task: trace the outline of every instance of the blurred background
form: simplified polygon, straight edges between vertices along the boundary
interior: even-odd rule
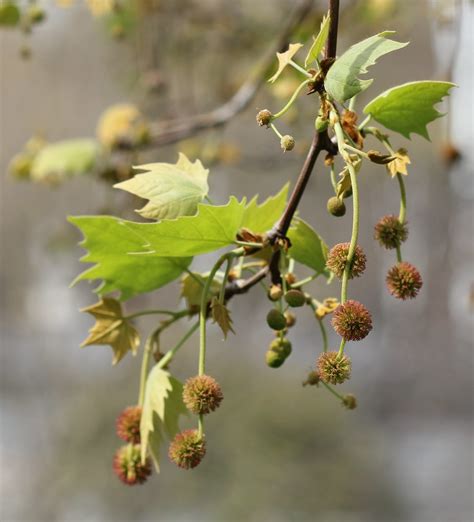
[[[393,146],[408,148],[412,162],[407,181],[410,236],[404,248],[406,258],[421,269],[425,285],[414,302],[399,302],[388,296],[383,278],[394,257],[373,242],[373,225],[384,214],[398,212],[398,186],[380,168],[364,169],[361,178],[361,243],[369,258],[366,276],[350,284],[350,293],[371,309],[376,328],[363,343],[349,346],[354,375],[343,389],[358,396],[359,408],[347,412],[325,389],[301,386],[322,345],[310,311],[301,312],[291,335],[293,354],[279,371],[267,368],[263,356],[272,337],[264,321],[269,304],[259,287],[230,303],[237,335],[223,342],[215,326],[210,326],[209,371],[223,384],[224,406],[207,421],[208,453],[200,468],[186,473],[163,458],[162,472],[140,487],[126,487],[112,474],[111,461],[119,442],[113,429],[116,415],[137,398],[140,357],[129,356],[111,369],[111,350],[106,346],[79,348],[93,319],[77,311],[97,300],[85,282],[71,289],[69,284],[81,270],[78,232],[66,222],[66,215],[107,213],[136,220],[139,201],[111,186],[129,175],[130,164],[176,160],[179,149],[209,165],[212,200],[224,203],[230,195],[275,194],[287,180],[295,181],[312,134],[315,98],[303,96],[279,127],[297,138],[294,152],[282,155],[276,136],[255,125],[256,108],[280,109],[298,80],[288,70],[271,90],[267,84],[225,125],[169,144],[169,124],[212,110],[229,100],[247,79],[262,76],[260,63],[274,47],[300,3],[289,0],[171,0],[123,2],[118,10],[107,0],[52,0],[38,3],[46,17],[0,28],[1,142],[1,421],[0,514],[3,521],[173,521],[470,522],[473,518],[472,342],[473,338],[473,110],[473,5],[470,1],[388,0],[342,1],[338,53],[356,41],[386,29],[397,29],[397,40],[412,42],[408,48],[383,58],[370,72],[377,81],[358,100],[357,109],[391,85],[422,79],[449,79],[460,85],[439,109],[451,115],[430,124],[431,143],[415,135],[410,142],[395,135]],[[79,173],[72,167],[53,177],[43,170],[28,178],[28,165],[38,140],[94,139],[100,114],[116,103],[133,104],[156,141],[142,147],[123,147],[94,171]],[[350,237],[350,219],[335,219],[326,213],[326,201],[333,191],[320,161],[302,201],[301,213],[331,245]],[[128,302],[127,311],[177,305],[179,298],[179,282]],[[299,41],[316,32],[327,2],[315,0],[290,41]],[[198,339],[193,337],[172,367],[182,381],[195,372]],[[338,284],[313,283],[315,296],[338,296]],[[172,346],[182,332],[177,328],[166,334],[162,347]],[[154,327],[153,318],[136,323],[144,334]],[[205,256],[192,266],[206,271],[212,256]]]

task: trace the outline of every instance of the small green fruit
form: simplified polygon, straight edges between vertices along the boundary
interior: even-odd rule
[[[329,122],[327,119],[325,119],[320,116],[318,116],[315,121],[315,128],[318,133],[324,132],[327,129]]]
[[[28,18],[30,22],[34,24],[42,22],[45,18],[46,15],[45,12],[40,6],[33,4],[28,8],[27,13]]]
[[[273,368],[277,368],[281,366],[284,362],[286,358],[282,354],[277,352],[273,350],[268,350],[265,357],[266,359],[266,363],[269,367]]]
[[[292,351],[292,347],[291,343],[288,339],[284,338],[278,338],[274,340],[273,340],[271,344],[270,345],[270,351],[273,351],[282,355],[285,359],[290,355]]]
[[[327,209],[330,214],[337,217],[341,217],[345,215],[346,211],[346,207],[344,203],[343,199],[339,199],[339,198],[335,196],[330,198],[329,198],[327,202]]]
[[[268,326],[274,330],[278,331],[283,330],[286,326],[286,319],[284,315],[279,311],[273,307],[268,313],[266,318]]]
[[[287,291],[285,295],[285,299],[289,306],[292,307],[300,307],[304,305],[306,301],[305,294],[301,291],[296,289],[292,289],[292,290]]]

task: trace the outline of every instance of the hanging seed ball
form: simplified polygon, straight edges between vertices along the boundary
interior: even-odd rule
[[[306,298],[304,294],[301,290],[295,289],[291,289],[285,293],[285,300],[290,307],[299,307],[303,306],[306,302]]]
[[[283,354],[273,350],[268,350],[265,355],[266,364],[270,367],[273,368],[278,368],[283,365],[284,361],[285,363],[286,358]]]
[[[295,140],[292,136],[288,135],[285,135],[281,138],[280,143],[281,147],[283,150],[285,152],[293,150],[293,149],[295,145]]]
[[[168,453],[170,459],[181,468],[186,469],[190,469],[196,467],[202,460],[206,452],[206,447],[205,440],[200,437],[198,430],[194,429],[189,429],[177,434],[170,445]]]
[[[417,268],[408,262],[399,262],[388,271],[386,279],[386,284],[390,294],[399,299],[405,300],[415,298],[418,294],[423,284],[421,276]]]
[[[186,382],[183,388],[183,400],[188,410],[195,414],[207,414],[217,409],[222,401],[223,397],[222,391],[220,386],[215,379],[207,375],[202,375],[189,378]]]
[[[114,472],[123,483],[130,485],[143,484],[150,475],[152,471],[150,459],[148,457],[143,465],[141,461],[141,448],[140,444],[129,444],[119,448],[114,455],[113,464],[113,468]]]
[[[340,355],[335,351],[331,351],[329,352],[323,352],[319,357],[317,362],[318,372],[321,380],[328,384],[340,384],[349,379],[351,374],[351,360],[344,354]]]
[[[290,328],[294,326],[296,322],[296,316],[292,313],[288,311],[287,310],[284,314],[285,319],[287,328]]]
[[[348,300],[343,304],[339,305],[333,313],[332,321],[332,325],[335,330],[341,337],[347,341],[356,341],[361,340],[369,334],[372,329],[372,321],[370,313],[362,303],[354,300]]]
[[[272,285],[269,290],[268,295],[269,299],[273,301],[277,301],[278,300],[282,297],[283,293],[281,286],[277,285]]]
[[[283,330],[286,326],[286,319],[283,313],[278,310],[274,308],[268,312],[266,319],[268,326],[274,330],[278,331]]]
[[[346,211],[346,207],[344,202],[343,199],[337,198],[339,197],[334,196],[334,197],[329,198],[327,202],[327,209],[330,214],[337,217],[341,217],[345,215]]]
[[[397,217],[393,215],[386,215],[381,218],[375,226],[374,231],[374,237],[381,245],[387,249],[395,249],[403,242],[405,242],[408,236],[408,230],[406,222],[402,224]]]
[[[256,120],[259,126],[266,126],[268,127],[271,122],[273,117],[272,113],[269,110],[265,109],[263,110],[262,110],[257,113]]]
[[[342,279],[349,250],[350,243],[341,243],[335,245],[329,252],[326,263],[327,268],[333,272],[338,278]],[[353,257],[349,274],[349,278],[358,277],[365,271],[366,263],[366,256],[361,247],[357,244]]]
[[[131,406],[124,409],[120,415],[116,418],[116,433],[122,440],[136,444],[140,443],[140,423],[142,412],[142,408],[139,406]]]
[[[350,410],[355,409],[357,406],[357,401],[355,396],[351,394],[348,394],[343,397],[343,402],[342,400],[344,407],[345,407]]]
[[[270,345],[269,350],[282,354],[286,359],[291,353],[292,351],[292,345],[290,341],[288,339],[284,338],[277,338],[272,341]]]
[[[303,382],[303,386],[309,385],[312,386],[319,386],[320,379],[320,375],[317,371],[313,370],[308,374],[307,379]]]

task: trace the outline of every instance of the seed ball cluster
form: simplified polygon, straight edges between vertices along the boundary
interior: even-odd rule
[[[348,300],[343,304],[339,305],[333,313],[332,322],[333,327],[340,336],[347,341],[356,341],[364,339],[369,334],[372,329],[372,323],[371,314],[363,304],[354,300]]]
[[[326,263],[327,268],[333,272],[338,278],[342,278],[346,264],[350,243],[341,243],[335,245],[329,252]],[[359,277],[365,270],[367,258],[361,247],[357,244],[352,260],[349,274],[349,278]]]
[[[187,380],[183,389],[183,400],[188,410],[195,414],[207,414],[217,409],[222,401],[223,397],[222,391],[220,386],[215,379],[207,375],[203,375],[193,377]]]
[[[150,458],[146,459],[143,465],[141,461],[141,450],[140,444],[129,444],[119,448],[116,452],[113,461],[113,468],[114,472],[123,483],[130,485],[143,484],[150,475],[152,471]]]
[[[317,366],[320,379],[327,384],[341,384],[350,378],[351,372],[351,360],[344,354],[340,355],[335,351],[331,351],[327,352],[324,352],[318,357]]]
[[[190,429],[177,434],[170,445],[168,453],[170,459],[178,466],[184,469],[191,469],[196,467],[202,460],[206,452],[206,447],[205,440],[199,434],[198,430]]]
[[[408,236],[408,229],[407,224],[399,221],[398,217],[391,215],[386,215],[381,218],[375,226],[374,231],[374,237],[381,245],[387,249],[395,249],[403,242],[405,242]]]
[[[142,412],[142,408],[139,406],[131,406],[124,409],[121,414],[117,417],[116,424],[116,430],[117,434],[122,440],[136,444],[140,443],[140,423]]]
[[[389,292],[395,297],[403,300],[416,298],[423,284],[421,276],[416,267],[407,262],[399,262],[387,272],[386,282]]]

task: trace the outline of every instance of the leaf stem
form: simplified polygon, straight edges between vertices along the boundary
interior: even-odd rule
[[[359,131],[363,129],[371,120],[371,115],[368,115],[362,122],[358,127],[358,129]]]
[[[147,315],[160,314],[164,315],[175,316],[176,314],[177,313],[169,310],[156,309],[152,309],[154,310],[149,310],[138,312],[133,313],[123,317],[124,320],[129,320],[138,317]]]
[[[328,348],[328,338],[326,328],[324,324],[322,319],[317,318],[318,323],[320,328],[323,341],[323,352],[327,352]]]
[[[308,80],[303,81],[296,89],[287,103],[281,110],[272,116],[272,119],[276,119],[284,115],[291,107],[303,88],[312,80],[310,79],[306,79]]]
[[[331,393],[341,401],[344,401],[344,397],[337,392],[329,385],[323,381],[320,381],[330,393]]]
[[[278,136],[281,140],[283,136],[282,135],[278,130],[274,124],[272,123],[270,123],[270,126],[277,136]]]
[[[298,64],[292,60],[290,60],[289,63],[291,66],[304,75],[309,79],[312,79],[313,77],[311,74]]]

